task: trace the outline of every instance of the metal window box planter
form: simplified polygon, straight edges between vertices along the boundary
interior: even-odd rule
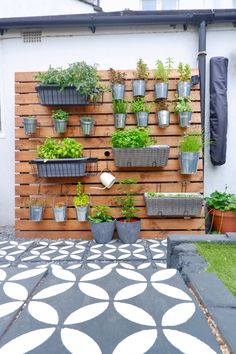
[[[163,167],[167,165],[169,153],[169,145],[153,145],[148,147],[142,148],[113,148],[113,154],[116,167]]]
[[[39,159],[35,159],[28,162],[33,165],[34,165],[33,174],[35,174],[39,177],[80,177],[96,173],[97,163],[97,158],[90,158],[84,157],[82,158],[75,158],[53,159],[49,160]]]
[[[144,193],[144,197],[148,216],[165,217],[196,217],[200,215],[201,210],[203,202],[203,196],[199,193],[155,193],[156,195],[152,197],[148,196],[148,193]]]
[[[66,87],[62,89],[59,86],[55,85],[37,85],[36,88],[37,93],[38,91],[39,100],[41,105],[87,105],[90,103],[88,98],[87,96],[82,94],[78,91],[77,91],[75,87]]]

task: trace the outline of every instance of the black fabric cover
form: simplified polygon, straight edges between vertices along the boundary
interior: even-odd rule
[[[210,156],[212,164],[216,166],[223,165],[226,161],[227,134],[228,120],[228,114],[227,91],[227,79],[228,59],[224,57],[214,57],[210,59],[210,138],[211,142],[210,147]]]

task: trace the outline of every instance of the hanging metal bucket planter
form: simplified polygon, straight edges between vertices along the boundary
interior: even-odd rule
[[[88,219],[89,206],[78,206],[80,207],[76,207],[77,220],[80,221],[87,221]]]
[[[168,83],[163,82],[161,83],[156,83],[155,86],[155,98],[158,99],[164,99],[168,98]]]
[[[80,117],[81,133],[84,135],[92,135],[94,132],[95,119],[90,117],[82,117],[81,119]]]
[[[189,97],[190,95],[191,87],[191,83],[189,82],[180,82],[177,84],[177,88],[178,96],[185,97]]]
[[[31,221],[35,221],[38,222],[42,220],[44,208],[43,206],[30,206],[30,219]]]
[[[179,121],[179,126],[183,128],[185,128],[189,127],[191,122],[192,112],[180,112],[178,113]]]
[[[61,134],[61,133],[65,133],[67,129],[67,126],[68,120],[65,120],[53,119],[55,132]]]
[[[115,127],[115,128],[120,129],[121,129],[125,128],[126,122],[127,114],[123,113],[116,113],[115,115],[114,113]]]
[[[132,85],[133,94],[134,98],[136,96],[145,96],[146,86],[146,81],[144,80],[133,80]]]
[[[112,95],[113,99],[118,100],[122,100],[124,99],[125,89],[125,85],[123,84],[113,84],[112,87]]]
[[[53,207],[54,218],[56,222],[62,222],[66,221],[67,211],[67,206],[58,206]]]
[[[137,112],[136,114],[137,126],[140,127],[147,127],[148,125],[148,119],[149,113],[147,112]]]
[[[166,110],[160,110],[162,111],[158,111],[157,114],[158,122],[158,126],[161,128],[165,128],[169,126],[170,122],[170,112]]]
[[[197,172],[197,168],[199,157],[199,152],[181,152],[179,156],[180,168],[182,174],[192,174]]]
[[[29,117],[25,117],[24,119],[23,117],[23,122],[25,134],[32,134],[36,132],[37,126],[37,119],[33,117],[27,118]]]

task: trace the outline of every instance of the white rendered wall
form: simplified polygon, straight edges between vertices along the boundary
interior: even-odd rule
[[[10,32],[2,37],[0,41],[0,56],[2,63],[0,71],[2,95],[2,105],[3,123],[5,127],[5,138],[0,139],[0,161],[1,171],[0,196],[0,225],[14,225],[14,97],[14,73],[20,71],[35,71],[48,69],[49,65],[56,66],[64,66],[75,61],[84,60],[90,64],[99,63],[99,69],[107,69],[111,67],[118,69],[134,69],[140,56],[152,69],[157,58],[164,59],[169,56],[174,57],[175,68],[180,60],[186,62],[197,68],[198,36],[197,31],[192,29],[185,32],[180,29],[172,30],[165,28],[158,30],[154,28],[146,29],[137,29],[132,28],[128,29],[104,30],[98,29],[94,35],[89,30],[52,33],[43,33],[42,43],[23,43],[22,39],[18,33]],[[207,42],[208,48],[208,59],[212,56],[220,55],[229,57],[230,61],[229,70],[229,111],[228,158],[227,165],[213,169],[206,157],[205,190],[207,194],[216,188],[223,191],[226,182],[230,187],[231,191],[236,193],[235,177],[236,173],[236,166],[234,159],[236,122],[235,115],[235,101],[236,87],[235,83],[236,60],[232,53],[236,53],[235,30],[230,28],[218,31],[208,28]]]

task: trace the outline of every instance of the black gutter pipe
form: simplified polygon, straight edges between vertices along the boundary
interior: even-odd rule
[[[200,84],[200,89],[201,109],[201,118],[202,128],[204,131],[205,125],[205,99],[206,69],[206,21],[204,20],[200,22],[199,29],[199,42],[198,63],[199,68]]]

